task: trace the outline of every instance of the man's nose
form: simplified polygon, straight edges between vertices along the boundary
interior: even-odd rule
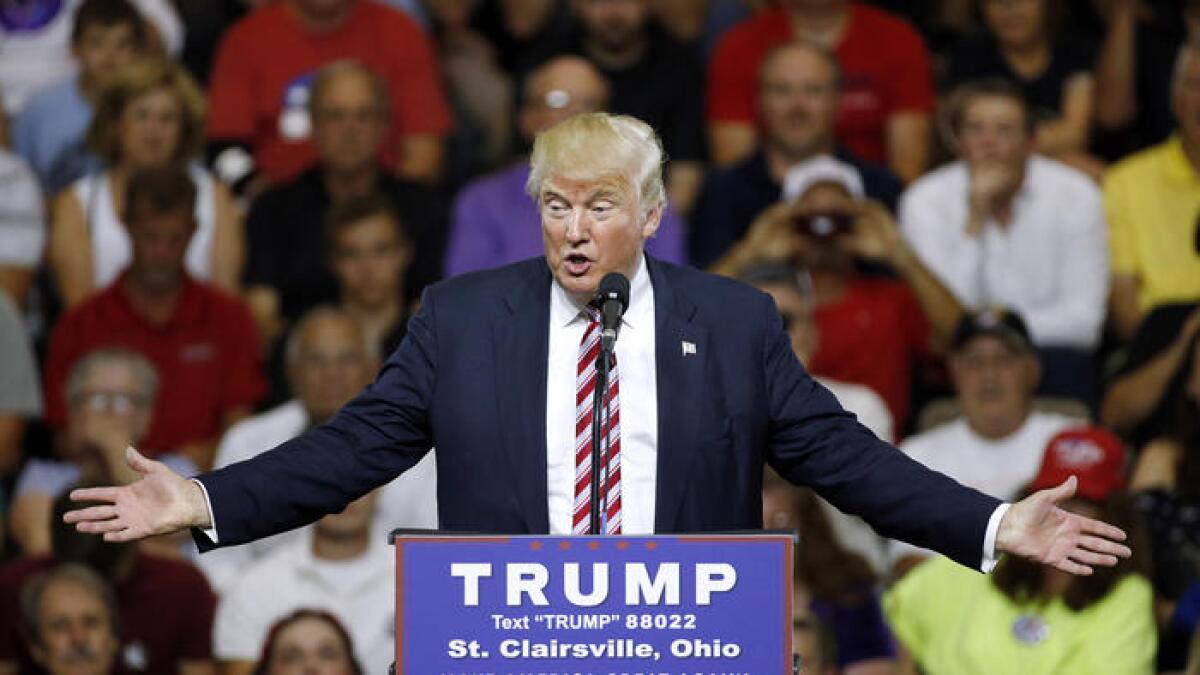
[[[590,227],[582,211],[577,209],[571,211],[567,218],[566,231],[567,240],[572,243],[577,243],[585,241],[589,238],[590,232]]]

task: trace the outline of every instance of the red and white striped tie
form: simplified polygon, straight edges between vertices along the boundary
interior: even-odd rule
[[[588,307],[590,322],[582,338],[577,369],[576,432],[575,452],[576,460],[574,516],[572,532],[577,535],[589,533],[592,471],[592,423],[596,368],[600,347],[600,313]],[[621,534],[621,526],[619,380],[615,352],[610,372],[606,404],[608,413],[602,416],[601,451],[607,447],[608,451],[601,461],[601,531],[605,534]]]

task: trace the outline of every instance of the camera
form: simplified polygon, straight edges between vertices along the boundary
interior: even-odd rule
[[[852,233],[854,228],[854,218],[851,214],[836,212],[800,214],[793,217],[793,228],[798,233],[817,238],[829,238]]]

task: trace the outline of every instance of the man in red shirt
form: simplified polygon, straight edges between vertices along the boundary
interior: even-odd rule
[[[794,39],[807,39],[836,52],[841,68],[841,94],[836,123],[837,140],[856,155],[868,161],[887,164],[905,183],[923,174],[929,160],[935,93],[929,55],[918,33],[902,19],[852,0],[784,0],[779,6],[767,9],[733,27],[719,42],[710,63],[707,114],[713,158],[720,165],[728,165],[748,156],[755,148],[759,134],[756,124],[757,73],[766,54],[776,45]]]
[[[240,187],[252,182],[256,188],[290,179],[316,161],[307,107],[314,72],[335,60],[353,59],[376,71],[388,85],[391,101],[389,138],[383,145],[381,160],[403,177],[434,182],[439,177],[443,154],[442,138],[452,126],[432,47],[419,26],[400,12],[370,0],[285,0],[266,4],[232,27],[218,50],[209,91],[210,109],[207,131],[214,168],[221,178]]]
[[[226,427],[250,413],[253,403],[265,392],[258,335],[249,312],[238,299],[187,276],[183,257],[196,226],[192,214],[197,190],[183,169],[161,169],[141,172],[130,178],[123,217],[131,237],[132,259],[129,266],[115,282],[63,316],[53,334],[46,368],[46,420],[60,429],[66,421],[65,380],[76,359],[99,347],[121,346],[140,353],[156,367],[161,379],[161,388],[143,445],[157,455],[170,450],[187,455],[200,467],[210,466],[216,442]]]

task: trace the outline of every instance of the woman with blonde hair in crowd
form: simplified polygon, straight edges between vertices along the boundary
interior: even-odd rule
[[[131,260],[130,239],[120,219],[128,177],[138,170],[172,166],[187,167],[198,193],[195,215],[198,226],[187,251],[186,264],[190,274],[231,292],[236,291],[244,254],[241,218],[226,187],[213,178],[208,171],[193,163],[203,146],[205,103],[201,90],[183,68],[174,62],[154,59],[134,63],[117,74],[100,92],[86,140],[90,150],[103,160],[106,170],[80,178],[53,198],[48,259],[51,272],[65,307],[75,306],[91,293],[112,283]]]

